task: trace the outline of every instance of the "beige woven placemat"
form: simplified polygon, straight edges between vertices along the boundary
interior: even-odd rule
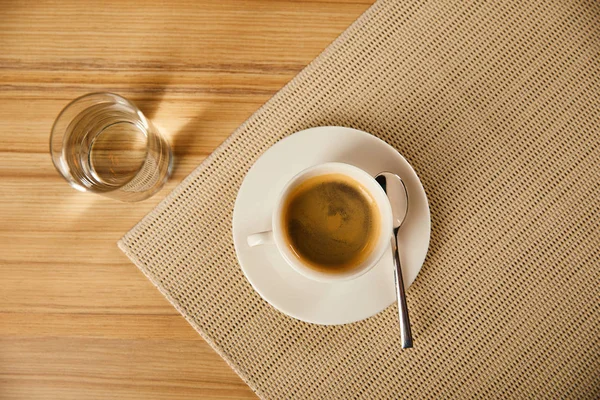
[[[593,1],[381,1],[371,8],[304,71],[260,109],[119,243],[124,251],[192,325],[261,397],[271,399],[394,398],[600,398],[600,3]],[[408,296],[416,348],[400,351],[395,305],[367,321],[338,327],[315,326],[294,320],[274,310],[254,292],[238,267],[231,236],[231,215],[237,191],[247,170],[262,152],[278,140],[298,130],[321,125],[344,125],[372,132],[397,148],[416,169],[429,196],[433,229],[429,257]]]

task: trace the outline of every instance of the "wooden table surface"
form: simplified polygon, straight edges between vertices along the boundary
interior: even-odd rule
[[[117,247],[115,242],[161,200],[228,135],[327,46],[371,4],[372,0],[252,1],[60,1],[0,1],[0,399],[149,399],[252,398],[256,396],[170,305]],[[114,91],[134,101],[169,137],[176,157],[174,177],[151,200],[130,204],[72,190],[55,171],[48,153],[49,130],[56,115],[74,97],[93,91]]]

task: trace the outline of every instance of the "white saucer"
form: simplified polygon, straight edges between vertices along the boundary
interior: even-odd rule
[[[248,247],[246,238],[251,234],[271,229],[271,213],[278,195],[286,183],[301,170],[325,162],[341,162],[354,165],[373,175],[383,171],[390,171],[399,175],[405,182],[409,196],[409,212],[401,230],[399,242],[405,287],[409,287],[415,279],[426,257],[430,236],[430,214],[425,192],[415,172],[405,159],[392,147],[383,141],[365,132],[345,127],[318,127],[296,133],[278,142],[264,153],[248,172],[240,188],[236,201],[233,216],[233,237],[238,259],[244,274],[261,297],[281,312],[305,322],[327,325],[345,324],[361,320],[376,314],[395,302],[395,291],[393,275],[393,262],[390,250],[371,271],[354,280],[337,283],[322,283],[311,280],[294,271],[284,260],[273,244]]]

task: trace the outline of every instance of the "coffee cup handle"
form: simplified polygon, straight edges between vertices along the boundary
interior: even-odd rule
[[[264,231],[266,232],[262,232],[250,235],[247,239],[247,242],[250,247],[254,247],[259,245],[268,244],[274,243],[273,232],[274,231]]]

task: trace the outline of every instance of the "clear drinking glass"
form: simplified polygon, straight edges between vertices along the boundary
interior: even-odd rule
[[[124,201],[137,201],[145,199],[156,193],[167,180],[172,171],[172,154],[169,144],[152,124],[135,105],[123,97],[110,93],[92,93],[75,99],[61,111],[52,128],[50,139],[50,151],[55,167],[71,186],[80,191],[87,191],[100,194]]]

